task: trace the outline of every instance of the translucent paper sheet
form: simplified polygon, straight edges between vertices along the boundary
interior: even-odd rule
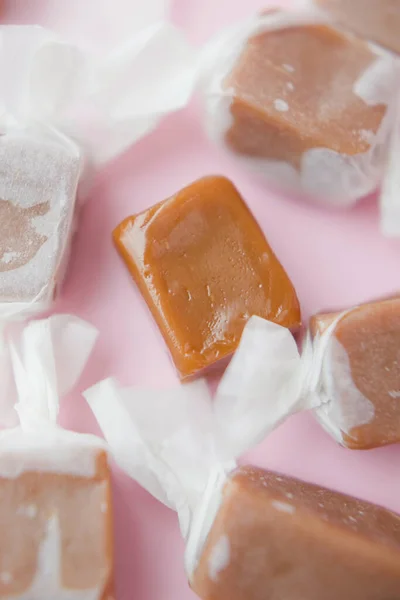
[[[298,410],[319,405],[313,394],[317,389],[323,343],[319,352],[312,353],[308,345],[302,359],[290,331],[254,316],[246,328],[241,344],[225,374],[213,400],[205,381],[201,380],[170,390],[122,389],[115,380],[108,379],[87,390],[84,394],[104,434],[111,453],[121,468],[154,496],[178,512],[182,533],[187,541],[186,566],[190,577],[219,505],[226,476],[235,465],[236,459],[267,436],[281,421]]]
[[[84,435],[62,429],[57,423],[60,400],[77,383],[97,338],[97,330],[86,322],[69,315],[57,315],[44,320],[33,321],[7,331],[4,343],[4,353],[8,354],[14,388],[1,412],[14,410],[20,424],[0,432],[1,510],[5,520],[9,512],[9,522],[4,521],[3,528],[10,552],[1,555],[1,571],[3,588],[9,585],[10,593],[7,597],[19,600],[47,599],[72,600],[100,600],[108,581],[110,565],[108,556],[100,544],[93,549],[93,540],[87,541],[78,531],[86,529],[88,535],[103,539],[108,536],[109,521],[105,514],[109,509],[109,484],[99,465],[100,455],[104,453],[104,442],[92,435]],[[82,586],[70,586],[64,567],[81,556],[84,543],[88,546],[90,555],[100,574],[96,580],[83,578]],[[65,525],[71,517],[77,522],[75,529],[66,534]],[[86,496],[82,496],[82,485],[77,478],[88,478]],[[85,500],[90,506],[90,525],[85,522]],[[90,567],[90,559],[86,566],[78,565],[75,570],[82,572]],[[32,580],[23,580],[23,573],[27,570],[32,573]],[[10,537],[9,529],[17,527],[18,535]],[[73,476],[73,481],[67,477],[54,481],[59,476]],[[10,493],[15,504],[10,506]],[[11,593],[16,588],[19,593]],[[31,546],[27,552],[26,544]]]
[[[113,158],[155,127],[161,116],[184,106],[193,88],[193,55],[180,32],[167,22],[158,21],[147,25],[104,56],[98,53],[85,51],[61,38],[52,32],[36,26],[4,26],[0,28],[0,76],[3,82],[0,103],[1,109],[0,128],[3,133],[40,124],[45,134],[52,130],[71,138],[80,145],[91,161],[100,164]]]
[[[95,459],[102,442],[94,436],[88,436],[64,430],[57,425],[60,399],[72,389],[78,381],[97,338],[97,330],[88,323],[69,315],[57,315],[44,320],[33,321],[27,325],[15,328],[7,336],[4,345],[4,354],[9,360],[2,363],[2,369],[9,369],[9,379],[13,384],[1,407],[1,423],[15,426],[0,432],[0,474],[4,477],[16,477],[26,470],[71,473],[86,476],[93,476],[96,468]]]
[[[112,454],[119,465],[155,497],[178,512],[182,532],[186,540],[186,567],[190,578],[198,561],[203,545],[220,505],[226,476],[234,466],[237,458],[267,437],[269,433],[288,417],[300,411],[312,410],[317,418],[339,443],[343,443],[342,434],[358,424],[369,422],[375,416],[370,402],[359,393],[350,376],[347,356],[342,355],[334,334],[335,328],[347,313],[339,314],[321,335],[306,337],[301,354],[289,329],[254,316],[246,326],[239,347],[227,368],[213,400],[205,382],[201,380],[171,390],[123,389],[112,379],[105,380],[85,392],[85,396],[103,431]],[[345,403],[337,400],[330,387],[332,359],[342,368],[346,390]]]
[[[195,77],[195,59],[181,32],[160,18],[168,4],[154,0],[149,2],[143,15],[140,6],[135,5],[140,17],[129,35],[121,36],[123,41],[105,52],[80,47],[43,28],[34,26],[0,26],[0,77],[2,84],[0,95],[0,157],[5,167],[0,178],[0,320],[6,319],[10,310],[2,304],[13,303],[23,315],[32,310],[37,313],[49,306],[62,281],[68,260],[71,239],[76,225],[76,199],[97,169],[117,156],[157,126],[162,117],[186,105],[193,89]]]
[[[284,161],[260,158],[254,155],[237,154],[248,166],[289,191],[299,191],[327,206],[346,207],[353,205],[361,197],[374,191],[382,181],[396,105],[396,80],[399,76],[399,67],[396,59],[389,53],[370,45],[371,52],[377,57],[370,66],[366,67],[360,78],[354,82],[353,92],[369,105],[382,104],[387,105],[387,111],[376,133],[367,132],[370,145],[368,151],[346,155],[321,146],[304,151],[299,169]],[[212,139],[232,150],[224,138],[234,122],[231,110],[236,91],[231,87],[227,87],[225,82],[243,51],[249,39],[264,32],[282,30],[293,27],[317,24],[331,24],[329,17],[320,11],[309,8],[301,11],[283,12],[278,11],[256,16],[252,19],[224,31],[204,49],[201,62],[202,88],[204,93],[206,114],[206,127]],[[285,111],[290,110],[290,93],[285,101],[277,99],[277,110]],[[335,73],[331,73],[331,90],[336,90]],[[326,108],[328,100],[321,99],[320,113]]]

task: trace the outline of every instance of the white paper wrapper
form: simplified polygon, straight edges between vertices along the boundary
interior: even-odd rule
[[[244,330],[240,344],[224,374],[213,400],[205,382],[201,380],[172,390],[121,389],[114,380],[108,379],[87,390],[84,394],[105,436],[112,454],[121,468],[154,496],[178,512],[182,533],[186,541],[185,563],[189,579],[193,574],[222,499],[222,491],[228,474],[235,466],[236,459],[265,438],[275,428],[288,417],[300,411],[311,410],[320,423],[339,443],[344,444],[343,434],[350,434],[353,428],[371,421],[374,417],[374,406],[360,392],[354,384],[346,351],[335,336],[336,328],[350,311],[346,311],[337,315],[322,332],[307,336],[300,354],[294,338],[288,329],[256,316],[249,320]]]
[[[99,448],[103,447],[101,440],[95,436],[79,434],[64,430],[57,425],[60,399],[72,389],[78,381],[96,340],[98,332],[94,327],[75,317],[68,315],[57,315],[47,319],[34,321],[8,332],[4,345],[4,354],[8,356],[8,363],[2,363],[2,369],[9,369],[9,379],[12,383],[6,401],[1,405],[0,422],[12,428],[0,432],[0,477],[15,477],[27,470],[68,473],[85,476],[93,476],[96,470],[96,458]]]
[[[380,194],[381,230],[384,236],[396,238],[400,236],[400,178],[397,165],[400,148],[400,74],[397,73],[397,100],[390,127],[390,138]],[[355,28],[360,35],[364,27],[378,34],[384,38],[383,34],[387,25],[388,14],[392,11],[398,15],[399,7],[388,6],[383,9],[383,13],[387,12],[379,24],[373,20],[368,19],[355,27],[355,22],[350,28]],[[345,16],[345,7],[338,12],[335,8],[332,13],[316,8],[313,0],[299,0],[299,8],[306,10],[314,9],[325,15],[329,19],[336,20],[341,11]],[[394,42],[393,33],[393,27],[389,30],[388,46]],[[345,20],[339,20],[337,26],[346,26]],[[383,52],[390,52],[386,47]],[[377,3],[373,10],[377,10]],[[392,55],[397,56],[394,50]],[[373,47],[377,48],[376,42]],[[350,13],[354,13],[350,8]]]
[[[371,105],[383,103],[388,107],[386,114],[376,134],[369,136],[370,150],[354,155],[344,155],[327,148],[314,148],[303,153],[299,170],[286,162],[241,156],[244,162],[253,169],[265,175],[272,181],[287,189],[300,191],[323,204],[338,207],[347,207],[352,205],[361,197],[375,190],[382,180],[388,147],[389,137],[395,113],[395,101],[396,79],[399,75],[399,68],[396,60],[391,54],[371,45],[371,51],[376,54],[376,60],[354,84],[354,93]],[[310,9],[301,11],[287,12],[279,12],[256,17],[224,32],[207,47],[202,58],[201,71],[206,107],[206,126],[211,138],[225,145],[225,136],[233,121],[230,110],[234,93],[234,89],[224,89],[224,81],[239,58],[249,38],[262,32],[282,29],[301,25],[331,23],[329,17],[320,11]]]
[[[33,26],[4,26],[0,28],[0,75],[4,84],[0,98],[1,111],[0,130],[5,133],[34,124],[42,126],[45,134],[53,129],[77,142],[96,165],[113,158],[155,127],[162,116],[184,106],[193,88],[194,76],[194,55],[179,31],[166,22],[155,22],[138,32],[106,56],[85,52],[45,29]]]
[[[363,395],[354,383],[348,353],[334,334],[336,328],[344,317],[351,311],[346,311],[339,314],[322,334],[318,334],[312,339],[308,334],[300,354],[294,339],[288,330],[280,326],[256,317],[251,318],[245,329],[238,349],[228,367],[220,386],[219,394],[226,397],[226,403],[245,403],[249,397],[253,399],[253,406],[262,405],[274,424],[283,420],[291,414],[305,410],[312,410],[316,418],[337,442],[344,445],[344,434],[350,436],[353,429],[372,422],[375,415],[375,408],[371,401]]]
[[[381,217],[381,229],[384,235],[388,237],[400,237],[400,155],[400,90],[398,94],[397,114],[393,125],[388,159],[383,183],[380,195]],[[399,91],[400,89],[400,80],[399,82]]]
[[[45,320],[35,321],[7,332],[3,349],[8,350],[15,386],[14,393],[8,397],[9,408],[15,408],[20,421],[20,425],[0,432],[0,471],[1,487],[0,504],[3,517],[2,534],[7,545],[7,552],[0,552],[0,571],[3,587],[18,588],[18,593],[11,593],[6,597],[21,600],[45,600],[100,600],[109,581],[111,567],[109,555],[110,518],[109,483],[101,458],[105,449],[104,441],[92,435],[85,435],[65,430],[57,425],[60,398],[76,385],[97,337],[97,330],[87,323],[69,315],[57,315]],[[32,572],[32,577],[21,590],[21,572]],[[86,548],[88,553],[88,560],[77,563]],[[66,575],[71,564],[75,567],[73,577]],[[81,585],[70,585],[71,581],[80,581]],[[78,478],[87,478],[84,484]]]
[[[20,315],[27,316],[31,313],[45,309],[53,299],[56,287],[61,283],[69,256],[69,249],[73,230],[77,189],[82,170],[82,155],[77,145],[63,136],[49,132],[46,136],[40,127],[32,126],[22,131],[15,130],[0,137],[0,160],[4,167],[0,175],[0,315],[6,322]]]
[[[162,116],[185,106],[192,91],[195,77],[194,56],[180,33],[166,21],[149,22],[107,54],[84,51],[49,31],[35,26],[0,26],[0,77],[2,84],[0,95],[0,157],[4,167],[0,180],[0,322],[9,316],[9,308],[2,305],[13,301],[23,315],[33,310],[39,312],[49,306],[62,279],[67,263],[76,214],[75,205],[78,189],[87,184],[87,174],[111,160],[157,126]],[[153,4],[157,16],[160,11],[160,1],[152,0],[148,8]]]
[[[228,432],[221,427],[222,408],[218,417],[214,409],[218,402],[213,405],[206,382],[201,380],[170,390],[121,389],[114,380],[108,379],[87,390],[84,394],[104,434],[112,455],[121,468],[154,496],[178,513],[182,534],[187,541],[188,555],[186,560],[189,576],[200,547],[204,542],[219,504],[219,494],[227,473],[235,466],[236,453]]]
[[[21,423],[24,429],[30,429],[30,421],[36,426],[36,422],[41,422],[55,424],[59,413],[59,401],[77,382],[92,350],[98,334],[97,330],[92,326],[78,318],[68,315],[56,315],[47,319],[34,321],[23,327],[19,339],[9,339],[9,345],[17,392],[18,401],[16,405]]]
[[[228,473],[234,468],[236,459],[267,436],[281,421],[298,410],[319,405],[312,393],[317,391],[326,337],[321,342],[313,354],[308,344],[301,359],[294,340],[289,330],[254,316],[245,330],[241,344],[223,378],[213,400],[205,382],[201,380],[170,390],[121,389],[114,380],[108,379],[87,390],[84,394],[107,440],[111,453],[121,468],[154,496],[178,512],[182,532],[187,544],[185,560],[189,578],[193,572],[221,500],[221,491]]]

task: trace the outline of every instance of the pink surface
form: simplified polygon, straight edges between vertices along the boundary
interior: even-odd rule
[[[149,314],[111,243],[111,230],[123,217],[139,211],[166,197],[202,175],[220,173],[230,177],[241,191],[296,285],[305,317],[320,309],[346,306],[398,290],[400,286],[400,242],[386,240],[379,234],[377,205],[373,199],[365,201],[351,212],[337,214],[320,210],[277,195],[207,140],[202,129],[200,108],[193,103],[185,112],[167,118],[161,127],[100,175],[84,209],[72,256],[69,276],[56,310],[75,313],[97,325],[101,332],[100,341],[80,386],[80,391],[112,373],[125,384],[166,385],[176,383],[176,378],[163,344]],[[183,546],[175,515],[154,500],[115,468],[116,576],[118,600],[187,600],[194,597],[188,588],[183,568]],[[359,453],[340,449],[308,414],[291,419],[250,455],[250,461],[375,501],[400,512],[400,446]],[[219,27],[272,3],[265,0],[175,0],[173,11],[175,21],[186,29],[195,42],[202,42]],[[104,32],[104,22],[96,24],[98,1],[70,2],[84,12],[75,26],[76,13],[64,18],[59,10],[67,10],[68,2],[37,0],[9,0],[5,5],[5,20],[10,23],[35,22],[74,32]],[[78,391],[65,402],[63,420],[65,426],[81,431],[96,431],[93,419]],[[114,0],[113,31],[125,22],[132,5],[131,0]]]

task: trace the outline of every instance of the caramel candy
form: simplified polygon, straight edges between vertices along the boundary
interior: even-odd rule
[[[295,330],[300,324],[300,308],[293,285],[271,249],[257,223],[232,183],[223,177],[206,177],[192,184],[175,195],[138,215],[127,218],[114,231],[115,243],[154,316],[168,346],[177,369],[182,379],[194,375],[233,353],[237,347],[244,327],[250,316],[255,314]]]
[[[0,450],[0,599],[27,600],[113,600],[113,563],[112,514],[109,470],[106,453],[99,449],[66,443],[61,439],[59,445],[51,446],[42,442],[39,434],[16,440],[12,431],[6,433],[7,448],[2,437]]]
[[[324,393],[330,401],[316,412],[323,425],[345,446],[355,449],[366,449],[400,442],[400,297],[387,300],[366,304],[349,311],[342,316],[338,313],[316,315],[311,320],[311,330],[313,335],[322,334],[329,326],[333,327],[325,352],[322,375],[322,384]]]
[[[250,164],[285,187],[295,188],[334,204],[345,205],[374,190],[382,176],[384,159],[382,150],[387,144],[389,129],[385,116],[389,118],[388,104],[395,101],[394,62],[387,57],[378,56],[365,42],[324,23],[309,22],[301,15],[274,12],[260,17],[253,34],[249,36],[230,71],[222,78],[219,90],[209,92],[210,131],[219,130],[226,146],[235,153],[247,159]]]
[[[52,299],[56,287],[63,275],[68,255],[68,247],[72,232],[76,193],[81,169],[80,155],[73,143],[62,143],[55,139],[41,140],[27,134],[8,134],[0,137],[0,159],[2,166],[0,174],[0,302],[22,302],[26,303],[45,302]]]
[[[358,34],[382,45],[395,52],[400,53],[400,0],[352,0],[349,2],[346,0],[315,0],[320,7],[327,10],[336,19],[346,27]]]
[[[315,600],[388,600],[400,597],[400,517],[381,507],[314,485],[257,468],[246,467],[238,470],[231,475],[224,487],[222,502],[212,526],[191,583],[194,591],[204,600]]]

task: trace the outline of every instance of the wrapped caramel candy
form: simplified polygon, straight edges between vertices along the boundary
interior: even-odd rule
[[[300,327],[300,308],[294,287],[272,250],[257,223],[232,183],[223,177],[206,177],[192,184],[172,197],[138,215],[126,218],[114,231],[114,241],[146,301],[165,339],[181,379],[195,375],[232,354],[238,345],[242,331],[249,317],[255,314],[292,329]]]
[[[104,55],[86,52],[41,27],[0,26],[0,77],[1,81],[0,156],[2,167],[0,175],[0,322],[9,319],[10,315],[34,313],[48,308],[62,280],[69,254],[70,241],[75,227],[77,193],[81,199],[83,186],[87,192],[89,180],[99,168],[122,152],[156,125],[164,109],[170,111],[177,109],[186,101],[187,94],[185,86],[172,90],[171,79],[178,85],[185,76],[185,67],[190,59],[190,52],[179,33],[166,23],[149,21],[126,42]],[[151,92],[152,102],[147,99]]]
[[[279,405],[272,405],[267,387],[262,401],[250,388],[244,396],[244,386],[240,378],[224,378],[212,402],[204,381],[188,384],[174,391],[122,390],[110,379],[85,392],[86,397],[105,435],[115,459],[126,472],[160,500],[178,512],[182,533],[186,541],[185,564],[190,586],[202,599],[257,600],[261,598],[332,600],[339,597],[345,600],[380,600],[397,597],[400,593],[400,518],[384,508],[279,474],[252,467],[236,468],[235,458],[263,438],[290,409],[292,388],[283,370],[271,351],[271,369],[278,369],[280,381],[288,393]],[[271,329],[280,327],[270,322]]]
[[[299,190],[323,203],[341,207],[351,205],[359,198],[375,190],[383,178],[391,130],[397,103],[396,97],[398,73],[397,61],[393,56],[338,28],[319,11],[304,11],[293,12],[271,11],[225,32],[204,52],[203,73],[208,129],[211,136],[258,171],[285,188]]]
[[[362,305],[343,312],[317,315],[311,319],[311,330],[300,356],[292,334],[280,326],[255,317],[250,320],[244,331],[239,347],[228,368],[221,385],[222,390],[227,388],[226,395],[232,395],[233,383],[236,387],[235,394],[243,400],[248,396],[258,398],[260,403],[268,397],[268,410],[277,411],[281,405],[291,407],[286,415],[302,410],[313,409],[315,415],[324,427],[340,444],[352,449],[365,449],[400,442],[400,430],[398,426],[399,407],[400,367],[398,352],[400,329],[400,299],[394,298]]]
[[[316,4],[329,13],[335,19],[345,27],[350,29],[360,36],[373,41],[397,53],[400,53],[400,4],[399,0],[352,0],[350,3],[345,0],[315,0]]]
[[[0,179],[0,302],[45,305],[51,300],[62,278],[68,257],[68,249],[74,226],[75,202],[78,184],[82,169],[81,153],[73,142],[66,144],[64,140],[55,138],[46,140],[40,140],[40,134],[26,134],[6,134],[0,138],[0,159],[3,166]]]
[[[311,331],[314,339],[318,339],[331,327],[322,365],[321,384],[324,398],[327,400],[318,412],[319,420],[346,446],[352,448],[369,448],[400,442],[399,404],[400,392],[400,370],[399,351],[400,329],[400,297],[359,306],[343,314],[323,314],[314,316],[311,321]]]
[[[113,600],[113,570],[112,517],[110,495],[110,476],[106,452],[101,446],[100,440],[60,430],[50,434],[39,432],[34,435],[15,431],[0,436],[0,506],[1,512],[0,527],[2,543],[0,554],[0,598],[24,600],[42,599]]]
[[[193,590],[203,599],[224,598],[231,600],[252,600],[257,598],[295,600],[300,597],[309,600],[325,600],[337,598],[352,600],[395,598],[400,592],[400,517],[384,508],[314,485],[254,467],[243,467],[230,474],[222,490],[222,499],[204,546],[198,555],[192,581]]]
[[[104,442],[95,436],[73,433],[56,425],[60,397],[68,391],[77,380],[92,348],[97,333],[92,327],[76,318],[64,315],[41,321],[33,321],[17,333],[8,336],[6,346],[11,358],[16,394],[7,398],[19,416],[19,425],[0,432],[0,533],[2,542],[0,552],[0,598],[22,600],[113,600],[113,535],[111,501],[110,473]]]

